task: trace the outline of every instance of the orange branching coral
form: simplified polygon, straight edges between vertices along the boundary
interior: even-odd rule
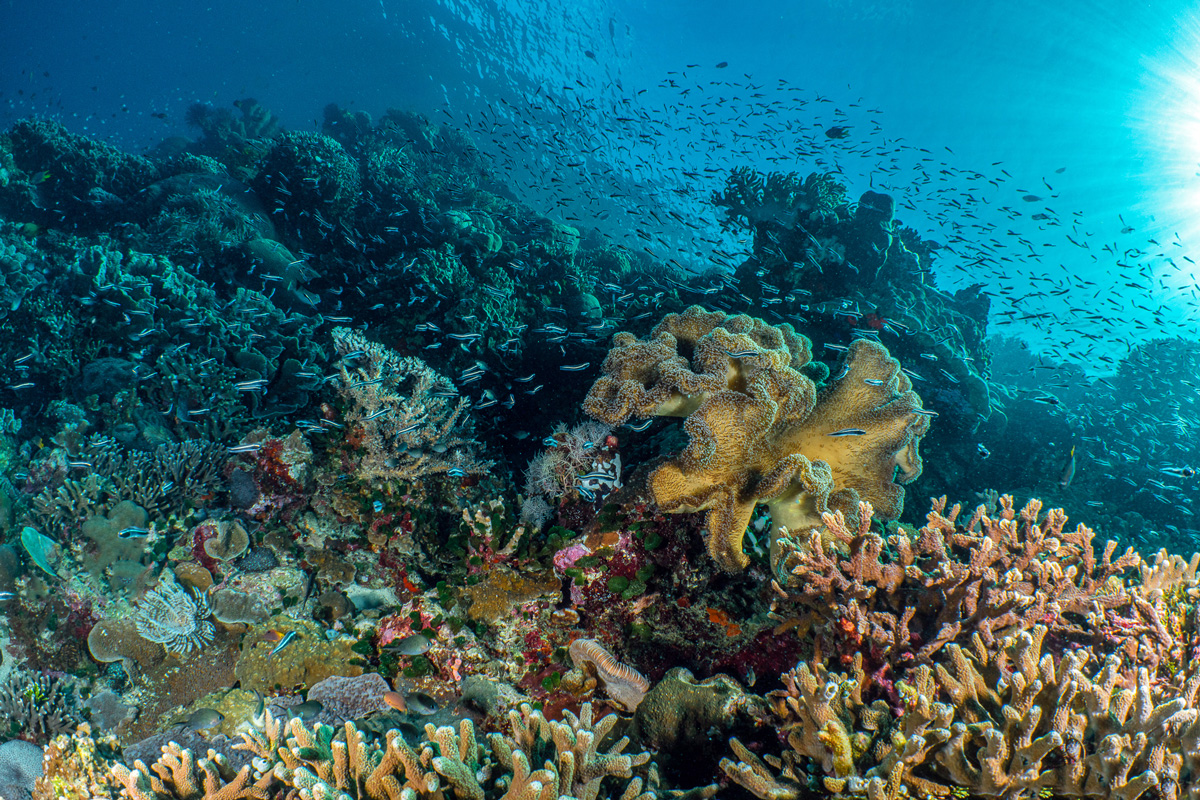
[[[926,526],[916,532],[900,527],[885,537],[870,530],[871,507],[863,503],[856,528],[848,525],[840,512],[826,515],[823,534],[811,533],[807,542],[783,542],[778,567],[780,598],[776,610],[816,625],[823,650],[845,660],[864,652],[874,668],[884,661],[896,666],[912,661],[928,663],[950,642],[966,643],[976,632],[990,648],[1008,631],[1045,624],[1055,641],[1089,647],[1106,654],[1118,649],[1139,666],[1164,667],[1175,645],[1163,622],[1168,612],[1155,607],[1166,589],[1178,583],[1186,565],[1160,561],[1159,569],[1142,571],[1158,590],[1154,595],[1123,581],[1122,576],[1142,565],[1132,548],[1117,557],[1117,542],[1109,540],[1102,550],[1093,546],[1094,531],[1081,523],[1071,531],[1061,508],[1042,512],[1042,502],[1033,499],[1018,511],[1011,495],[1003,495],[994,510],[981,505],[963,525],[957,522],[961,507],[946,508],[946,497],[935,500]]]
[[[775,527],[792,533],[822,525],[821,515],[832,507],[855,513],[860,499],[870,501],[881,518],[894,519],[903,508],[903,485],[919,477],[922,467],[918,446],[930,423],[908,378],[882,345],[864,338],[851,343],[842,373],[820,392],[802,370],[811,358],[811,343],[786,324],[775,326],[745,315],[731,316],[693,306],[683,313],[666,315],[645,341],[620,332],[583,406],[589,415],[615,426],[633,417],[684,416],[689,446],[650,475],[650,489],[656,505],[670,513],[708,510],[709,552],[722,567],[733,572],[748,564],[741,541],[757,503],[768,504]]]

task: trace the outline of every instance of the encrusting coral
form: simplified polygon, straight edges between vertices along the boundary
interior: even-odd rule
[[[749,564],[741,543],[757,503],[768,504],[775,529],[795,534],[822,524],[821,514],[832,508],[856,514],[860,498],[871,502],[881,517],[893,520],[903,509],[903,484],[918,478],[922,467],[918,446],[930,423],[908,378],[882,345],[864,338],[852,342],[841,374],[818,393],[816,384],[802,372],[811,359],[811,344],[788,324],[775,327],[745,315],[731,316],[693,306],[681,314],[667,314],[644,341],[628,333],[620,333],[584,403],[586,413],[614,427],[634,417],[683,416],[690,443],[677,457],[658,467],[648,479],[653,500],[661,510],[672,513],[708,510],[709,552],[722,568],[736,572]]]

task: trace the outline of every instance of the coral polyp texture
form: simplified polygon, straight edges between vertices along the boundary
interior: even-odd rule
[[[786,323],[776,327],[746,315],[733,316],[692,306],[681,314],[667,314],[646,340],[627,333],[616,334],[602,371],[583,404],[588,414],[614,426],[633,418],[660,416],[686,417],[687,448],[652,473],[648,482],[654,502],[662,510],[675,513],[707,510],[710,555],[726,570],[740,570],[749,564],[741,543],[756,504],[767,504],[777,533],[772,539],[772,552],[780,530],[791,536],[821,525],[821,515],[832,508],[855,514],[859,500],[870,501],[881,518],[894,519],[903,510],[903,485],[921,475],[920,439],[930,427],[920,400],[898,362],[879,343],[861,338],[851,343],[841,373],[821,390],[803,371],[811,359],[811,344]]]
[[[1008,636],[989,648],[977,633],[968,647],[949,646],[945,663],[918,666],[898,685],[898,708],[881,699],[868,704],[861,693],[868,680],[858,666],[849,673],[830,673],[820,664],[803,663],[785,676],[785,688],[769,694],[774,722],[786,736],[788,751],[764,761],[735,739],[731,744],[738,761],[726,758],[721,765],[730,778],[763,800],[802,797],[806,791],[822,790],[837,795],[874,798],[939,797],[1019,798],[1028,796],[1179,800],[1198,797],[1200,760],[1200,676],[1194,675],[1181,687],[1152,684],[1146,668],[1135,669],[1118,654],[1098,663],[1088,650],[1069,651],[1058,658],[1044,650],[1047,628],[1038,626]]]
[[[412,745],[394,729],[381,739],[369,736],[350,721],[339,729],[320,724],[309,727],[299,718],[276,718],[267,710],[261,729],[241,735],[243,740],[226,755],[210,751],[203,757],[173,741],[163,745],[160,757],[149,765],[136,760],[131,767],[104,757],[86,725],[73,736],[62,735],[50,745],[45,772],[34,793],[35,800],[99,797],[133,800],[231,800],[287,797],[374,800],[500,800],[596,800],[610,797],[625,800],[651,800],[658,796],[647,784],[649,753],[625,753],[628,738],[612,739],[610,733],[619,720],[614,713],[596,718],[590,704],[584,704],[578,715],[566,711],[563,721],[551,721],[526,704],[510,712],[507,733],[491,733],[481,742],[470,719],[453,726],[426,725],[416,745]],[[240,768],[232,765],[240,750],[253,759]]]
[[[928,663],[939,649],[952,642],[966,643],[976,633],[988,647],[995,645],[1001,632],[1038,623],[1046,625],[1056,641],[1094,648],[1099,654],[1119,650],[1134,662],[1154,669],[1182,658],[1167,629],[1166,616],[1144,593],[1127,589],[1120,579],[1144,564],[1132,547],[1114,559],[1117,543],[1110,539],[1096,558],[1093,530],[1082,524],[1067,530],[1067,517],[1060,508],[1043,513],[1040,501],[1032,500],[1018,511],[1007,494],[992,508],[980,505],[967,520],[960,522],[961,507],[946,508],[946,498],[936,500],[924,527],[915,532],[900,527],[885,537],[871,530],[872,508],[864,502],[852,529],[840,511],[825,514],[823,533],[812,533],[807,540],[783,542],[777,612],[786,613],[796,625],[815,629],[827,655],[844,658],[862,652],[871,663],[897,666],[908,661]],[[1157,571],[1147,571],[1146,580],[1164,580]]]

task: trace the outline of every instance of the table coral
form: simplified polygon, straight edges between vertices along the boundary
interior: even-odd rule
[[[833,507],[854,514],[860,499],[869,500],[882,518],[893,519],[902,511],[903,489],[894,479],[906,484],[920,476],[922,465],[917,446],[930,425],[910,381],[883,346],[866,338],[853,341],[840,375],[820,391],[803,370],[811,359],[810,343],[786,324],[776,327],[745,315],[731,316],[693,306],[681,314],[667,314],[644,341],[628,333],[617,333],[599,378],[583,403],[588,414],[614,427],[634,417],[683,416],[689,439],[688,447],[649,476],[654,503],[667,512],[708,511],[709,550],[724,569],[737,572],[749,564],[741,543],[757,503],[768,504],[775,529],[795,533],[821,525],[821,514]]]

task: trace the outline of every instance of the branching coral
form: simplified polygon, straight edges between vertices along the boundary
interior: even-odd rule
[[[616,714],[594,720],[590,704],[584,704],[578,716],[566,711],[562,722],[550,721],[526,704],[510,713],[510,733],[491,733],[482,744],[470,719],[461,721],[457,727],[425,725],[424,739],[412,746],[395,730],[389,731],[381,743],[349,723],[339,730],[319,723],[307,729],[300,719],[278,720],[267,709],[263,728],[243,734],[243,743],[236,746],[252,755],[251,763],[236,771],[228,758],[211,750],[203,758],[173,742],[163,747],[163,755],[149,766],[136,760],[132,767],[107,761],[85,726],[74,737],[60,736],[50,746],[46,781],[39,786],[38,797],[107,797],[131,800],[265,800],[269,798],[358,798],[362,800],[594,800],[610,797],[626,800],[652,800],[658,795],[633,771],[649,763],[649,753],[625,754],[626,737],[606,744],[617,721]]]
[[[741,543],[756,504],[767,503],[775,526],[795,535],[822,524],[821,514],[832,507],[856,514],[860,498],[871,502],[883,518],[895,518],[903,508],[903,489],[894,479],[906,484],[920,475],[922,464],[917,448],[930,423],[908,378],[880,344],[862,339],[853,342],[840,375],[818,395],[815,384],[800,371],[811,360],[810,343],[786,324],[776,327],[745,315],[733,316],[692,307],[682,314],[668,314],[644,341],[620,332],[583,406],[587,413],[613,426],[634,417],[684,416],[690,444],[675,458],[656,469],[648,481],[654,501],[664,512],[708,511],[709,552],[724,569],[742,570],[748,563]]]
[[[17,669],[0,687],[0,740],[17,737],[42,744],[59,734],[71,731],[83,719],[79,692],[79,682],[70,676],[34,673]]]
[[[610,777],[630,779],[633,768],[648,763],[649,753],[631,755],[622,753],[629,741],[624,736],[605,750],[600,750],[600,746],[619,719],[611,714],[593,721],[591,703],[585,703],[578,717],[566,710],[562,722],[549,721],[527,704],[509,712],[511,735],[491,734],[489,740],[498,763],[513,773],[509,782],[509,796],[534,800],[569,797],[581,800],[597,800],[604,779]],[[622,800],[648,800],[655,795],[651,792],[643,792],[641,778],[632,778],[621,796]],[[531,770],[543,757],[545,762],[541,769]]]
[[[356,430],[351,433],[361,440],[364,453],[358,467],[358,475],[365,480],[413,480],[441,473],[460,475],[483,473],[492,463],[477,457],[475,443],[471,438],[471,423],[465,412],[469,404],[465,398],[458,398],[454,384],[417,358],[403,357],[347,328],[336,328],[332,335],[340,357],[338,389],[349,403],[348,422]]]
[[[425,726],[425,739],[413,748],[395,731],[390,731],[382,744],[369,739],[351,723],[344,725],[344,738],[335,738],[335,729],[321,724],[307,730],[298,718],[285,723],[268,717],[264,731],[244,734],[245,742],[241,747],[253,753],[256,785],[290,785],[314,797],[333,796],[335,791],[373,800],[412,798],[479,800],[503,797],[512,800],[555,800],[559,798],[597,799],[606,778],[625,779],[622,800],[652,800],[654,794],[643,790],[643,779],[633,776],[633,769],[649,762],[649,754],[623,754],[629,740],[621,738],[603,750],[601,746],[618,720],[613,714],[594,721],[590,704],[585,704],[579,716],[566,712],[563,722],[552,722],[526,704],[510,713],[510,734],[489,734],[486,748],[478,742],[472,722],[464,719],[457,728]]]
[[[741,221],[754,227],[767,223],[786,226],[796,225],[798,214],[812,211],[829,212],[845,201],[845,187],[837,183],[830,174],[811,173],[803,182],[797,174],[773,172],[764,175],[748,168],[735,168],[727,178],[724,193],[713,193],[713,204],[726,209],[727,223]]]
[[[162,755],[149,769],[139,760],[132,770],[120,763],[112,765],[112,773],[122,786],[122,796],[131,800],[166,800],[200,798],[204,800],[266,800],[271,796],[263,784],[270,782],[261,778],[254,785],[250,785],[251,769],[248,765],[236,771],[230,766],[227,758],[210,750],[207,757],[197,758],[190,750],[182,748],[174,741],[164,746]]]
[[[901,705],[895,710],[882,700],[866,705],[861,695],[863,674],[829,674],[822,665],[801,665],[785,676],[785,689],[769,694],[778,726],[787,734],[788,752],[762,761],[734,739],[738,762],[725,759],[721,767],[734,780],[759,797],[781,800],[814,788],[852,796],[895,800],[901,796],[1011,798],[1028,796],[1137,799],[1153,787],[1161,800],[1195,797],[1195,788],[1187,789],[1200,764],[1200,676],[1193,676],[1183,688],[1153,685],[1147,671],[1114,654],[1097,668],[1086,649],[1067,651],[1059,660],[1042,650],[1048,629],[1039,625],[1004,639],[991,649],[975,634],[968,649],[948,645],[945,659],[932,667],[920,665],[899,685]],[[824,774],[820,779],[810,776],[809,764]]]
[[[1161,614],[1140,590],[1123,586],[1118,576],[1140,564],[1132,548],[1114,561],[1116,543],[1109,540],[1098,560],[1093,549],[1094,532],[1084,524],[1065,531],[1066,515],[1056,508],[1040,516],[1041,502],[1032,500],[1018,513],[1006,494],[994,519],[982,504],[964,526],[955,525],[959,506],[945,512],[945,497],[935,502],[926,526],[914,534],[900,528],[885,538],[870,531],[871,507],[864,503],[855,530],[848,527],[841,512],[826,515],[824,535],[811,534],[806,542],[783,542],[780,568],[789,600],[777,604],[777,611],[786,608],[805,629],[816,625],[826,651],[847,661],[852,653],[865,652],[872,672],[884,663],[896,666],[914,660],[927,663],[949,642],[966,643],[976,631],[990,647],[1009,629],[1044,623],[1055,642],[1094,647],[1099,654],[1120,649],[1136,663],[1156,667],[1173,646]]]
[[[53,472],[55,478],[32,499],[32,511],[42,525],[51,530],[109,511],[120,502],[129,501],[146,510],[162,516],[181,510],[186,503],[206,493],[219,474],[226,457],[225,449],[216,443],[197,440],[162,444],[152,451],[131,450],[106,437],[93,436],[76,446],[57,450],[42,468]],[[68,468],[68,461],[86,465],[87,473],[79,477]]]

